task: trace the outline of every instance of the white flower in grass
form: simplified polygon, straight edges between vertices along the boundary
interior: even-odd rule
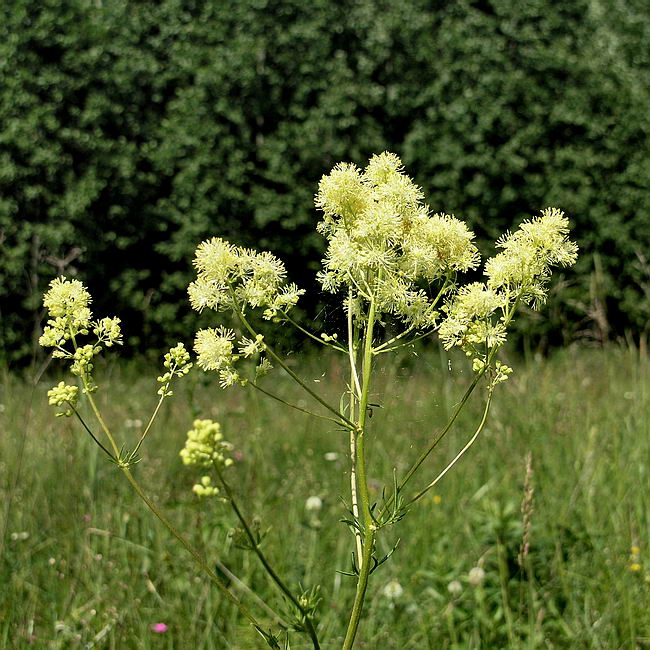
[[[396,580],[392,580],[384,586],[382,593],[385,597],[390,600],[396,600],[400,598],[403,594],[404,590],[400,583]]]
[[[305,505],[305,509],[310,512],[316,512],[322,509],[323,503],[321,499],[317,496],[310,496],[306,501]]]
[[[481,584],[484,580],[486,574],[482,567],[476,566],[471,569],[468,574],[468,580],[469,584],[473,586],[477,586]]]
[[[462,585],[459,580],[454,580],[449,583],[447,588],[449,593],[454,597],[458,596],[462,593],[463,589]]]

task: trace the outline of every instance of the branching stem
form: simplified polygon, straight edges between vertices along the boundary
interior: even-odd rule
[[[176,529],[155,504],[145,493],[130,471],[128,467],[120,466],[121,470],[134,490],[151,511],[168,530],[181,544],[224,595],[228,599],[236,606],[254,627],[259,630],[263,629],[259,623],[245,605],[236,597],[230,591],[217,575],[208,565],[206,561],[202,556]],[[100,426],[109,440],[114,451],[115,457],[119,457],[119,449],[113,436],[105,422],[90,391],[86,393],[92,409]],[[85,388],[87,385],[86,379],[82,378]]]
[[[263,388],[254,382],[248,380],[247,384],[271,398],[287,406],[288,407],[309,415],[317,418],[326,420],[337,424],[342,425],[341,421],[332,417],[312,412],[299,406],[289,402]]]
[[[467,443],[454,458],[438,475],[435,479],[413,497],[406,505],[410,505],[418,500],[427,492],[435,486],[456,463],[469,449],[477,439],[483,429],[486,422],[491,403],[491,391],[488,396],[482,418],[474,434]]]
[[[345,424],[346,428],[350,427],[354,428],[355,424],[347,418],[336,409],[325,401],[316,393],[287,366],[281,358],[269,345],[265,343],[265,350],[270,357],[297,383],[313,398],[328,410],[338,417],[341,422]],[[229,289],[233,305],[233,310],[244,327],[252,336],[256,337],[258,333],[253,329],[241,310],[238,304],[233,290],[229,284]]]
[[[329,341],[325,341],[325,340],[308,331],[290,317],[286,311],[280,309],[280,312],[286,320],[290,323],[301,332],[313,340],[325,346],[336,350],[340,352],[347,353],[346,349],[340,345],[337,345]]]
[[[225,479],[218,463],[213,462],[214,469],[229,499],[232,508],[240,522],[249,541],[253,550],[271,579],[280,590],[300,612],[304,619],[306,628],[315,650],[320,650],[318,638],[310,615],[300,603],[283,581],[274,570],[261,550],[251,530],[236,501],[233,493],[229,485]]]

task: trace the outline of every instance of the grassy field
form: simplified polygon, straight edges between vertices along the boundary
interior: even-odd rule
[[[387,552],[400,537],[397,552],[373,574],[357,647],[373,649],[508,648],[650,648],[650,363],[631,350],[614,348],[606,350],[564,350],[546,360],[512,361],[516,373],[497,391],[488,427],[456,468],[394,529],[383,531],[379,548]],[[199,572],[190,558],[143,506],[115,467],[106,461],[72,418],[55,419],[44,394],[59,376],[55,374],[34,386],[14,376],[3,376],[0,385],[0,495],[3,503],[0,608],[0,647],[242,649],[264,647],[253,631]],[[353,538],[341,519],[347,515],[339,496],[349,494],[346,434],[246,390],[209,387],[200,373],[190,375],[167,405],[134,472],[158,504],[214,565],[226,566],[279,611],[282,607],[252,554],[234,547],[229,532],[236,522],[227,504],[211,502],[199,507],[190,489],[197,475],[182,466],[178,454],[194,416],[219,419],[238,459],[228,473],[245,511],[269,531],[262,547],[289,585],[321,586],[319,632],[325,648],[339,648],[354,590],[353,580],[335,571],[349,569]],[[432,350],[378,369],[370,460],[371,483],[379,499],[382,485],[391,484],[393,468],[403,473],[461,395],[470,377],[464,361]],[[134,441],[156,400],[155,369],[108,364],[98,369],[99,397],[107,418],[126,441]],[[479,394],[418,477],[417,486],[431,479],[470,437],[482,407]],[[296,370],[336,402],[344,384],[343,367],[327,356],[321,369],[313,359],[294,362]],[[528,557],[521,568],[517,560],[522,542],[522,503],[528,453],[532,459],[533,508]],[[270,380],[275,390],[295,401],[304,399],[277,370]],[[266,613],[233,581],[230,586],[264,619]],[[473,585],[467,574],[477,565],[485,571],[482,583]],[[304,509],[310,495],[323,499],[320,512]],[[291,648],[311,648],[302,636],[293,635]],[[151,631],[154,623],[166,623],[165,633]]]

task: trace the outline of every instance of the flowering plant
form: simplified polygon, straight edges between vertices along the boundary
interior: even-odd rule
[[[498,358],[509,328],[521,304],[537,309],[545,302],[552,267],[573,265],[577,256],[577,245],[568,239],[568,218],[552,207],[496,241],[500,252],[484,264],[485,282],[460,283],[459,274],[479,268],[480,258],[473,234],[461,220],[446,214],[432,214],[418,186],[405,174],[398,156],[386,152],[371,159],[365,170],[342,162],[321,180],[315,202],[324,215],[317,229],[327,240],[327,250],[318,279],[324,290],[340,296],[346,316],[346,331],[317,335],[296,322],[290,313],[304,291],[287,281],[285,267],[273,254],[240,248],[216,236],[197,247],[194,263],[197,276],[188,289],[191,306],[198,311],[211,310],[230,321],[197,332],[193,343],[197,366],[206,372],[216,372],[219,386],[251,388],[308,415],[326,420],[345,433],[351,473],[348,525],[355,540],[351,576],[357,581],[343,648],[353,648],[371,574],[392,555],[377,555],[377,539],[385,527],[398,523],[410,508],[450,470],[477,438],[485,425],[495,387],[513,371]],[[76,415],[89,435],[121,470],[138,494],[192,555],[227,598],[234,602],[271,647],[279,648],[283,633],[287,648],[290,629],[306,634],[318,649],[317,588],[296,593],[285,584],[260,548],[260,532],[249,524],[226,479],[231,445],[224,440],[219,423],[197,418],[181,453],[184,464],[201,468],[202,475],[192,489],[199,499],[220,498],[230,503],[241,527],[235,532],[239,544],[253,551],[292,610],[280,621],[281,633],[262,625],[240,600],[231,594],[200,553],[194,549],[144,493],[131,469],[164,399],[172,395],[171,383],[189,372],[193,363],[182,342],[165,354],[159,401],[134,450],[120,447],[94,401],[93,358],[105,348],[121,343],[119,318],[92,319],[89,294],[78,280],[54,279],[43,301],[51,316],[40,343],[54,349],[54,356],[68,360],[79,385],[60,383],[49,392],[50,404],[65,408],[58,415]],[[369,415],[374,359],[437,333],[444,348],[458,347],[471,359],[473,378],[445,426],[430,438],[406,472],[384,491],[381,504],[372,503],[368,487],[367,447],[373,443]],[[344,356],[349,368],[349,378],[338,405],[329,402],[297,375],[255,325],[249,315],[258,310],[262,318],[294,325],[302,334]],[[483,416],[465,446],[438,476],[411,490],[416,473],[454,423],[470,395],[481,384],[486,392]],[[288,374],[313,400],[313,408],[287,402],[264,383],[264,376],[278,368]],[[77,408],[81,388],[106,439],[106,445],[82,418]],[[391,322],[399,332],[388,338],[386,327]],[[81,344],[84,336],[91,336],[91,343]]]

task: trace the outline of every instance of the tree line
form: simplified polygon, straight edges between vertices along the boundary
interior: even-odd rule
[[[42,324],[41,295],[51,279],[60,274],[79,277],[93,292],[97,314],[117,313],[124,319],[132,350],[161,347],[197,326],[184,291],[192,276],[191,260],[197,242],[217,234],[242,245],[270,249],[285,261],[290,271],[308,290],[325,245],[314,229],[319,217],[312,203],[319,178],[341,160],[364,164],[373,153],[389,150],[399,154],[433,209],[467,219],[487,255],[496,237],[546,206],[558,206],[570,216],[581,251],[579,264],[555,289],[547,314],[525,326],[529,335],[555,341],[584,335],[599,340],[647,331],[650,308],[650,48],[650,6],[641,0],[600,0],[508,2],[504,0],[391,1],[254,0],[226,3],[203,0],[45,0],[0,2],[0,359],[9,364],[29,359]],[[321,298],[312,291],[302,305],[318,312]]]

